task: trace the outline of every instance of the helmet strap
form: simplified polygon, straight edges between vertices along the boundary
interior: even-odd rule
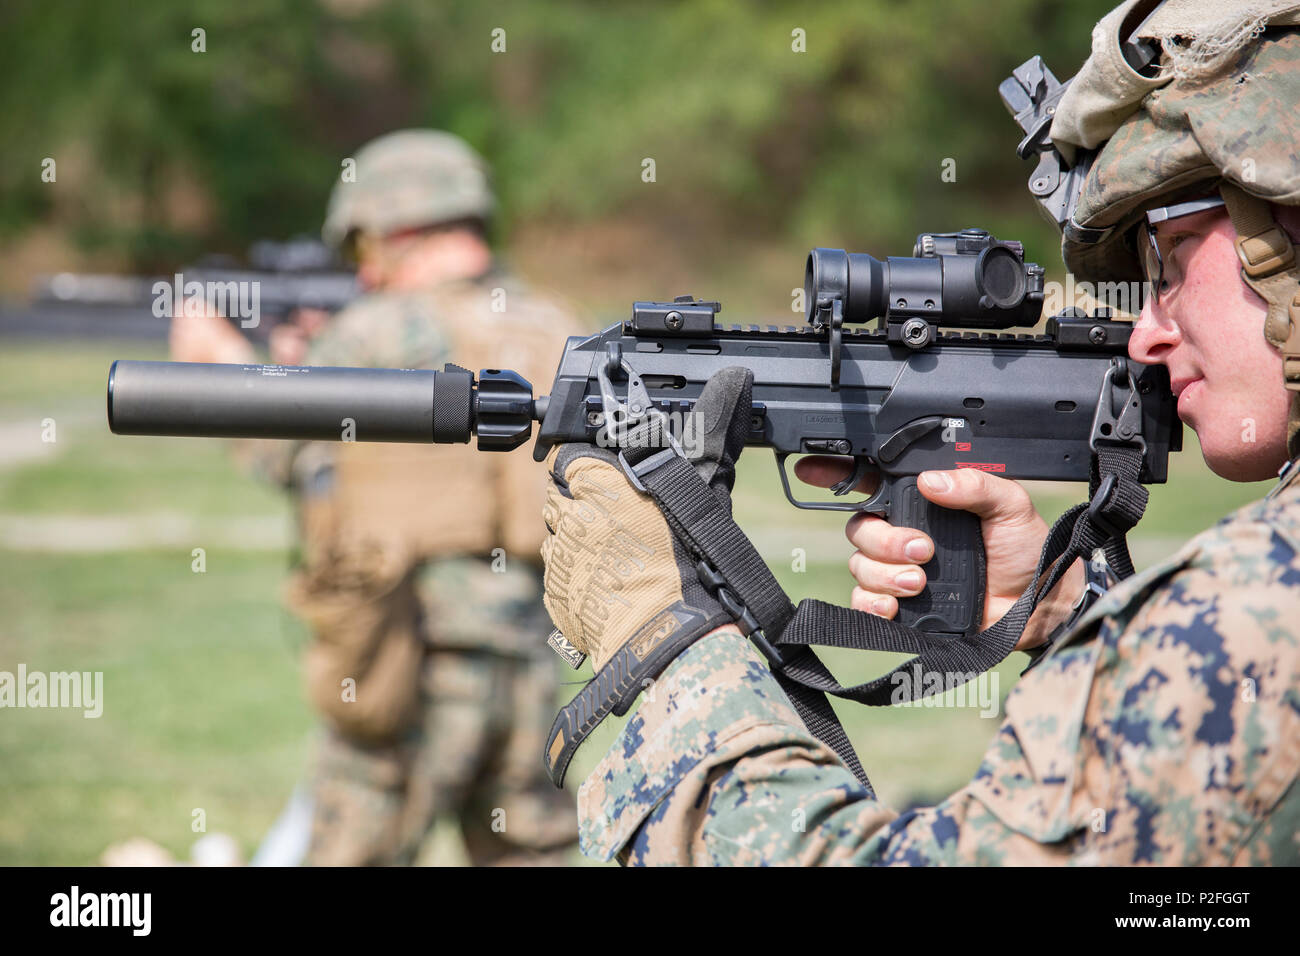
[[[1285,385],[1292,397],[1288,423],[1288,456],[1294,458],[1300,454],[1300,268],[1295,247],[1288,235],[1274,220],[1268,202],[1224,181],[1219,188],[1237,234],[1236,249],[1242,265],[1241,273],[1244,282],[1267,302],[1268,309],[1264,330],[1266,341],[1282,353]]]

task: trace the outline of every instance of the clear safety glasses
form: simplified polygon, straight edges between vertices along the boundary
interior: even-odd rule
[[[1153,209],[1147,213],[1145,223],[1146,243],[1139,242],[1144,276],[1155,302],[1159,303],[1161,293],[1176,285],[1182,278],[1178,265],[1172,254],[1173,248],[1182,237],[1158,234],[1157,226],[1161,223],[1225,205],[1224,200],[1216,196]]]

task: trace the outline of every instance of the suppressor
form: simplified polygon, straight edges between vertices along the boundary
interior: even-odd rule
[[[116,434],[375,442],[467,442],[474,431],[477,401],[474,377],[469,371],[449,365],[444,371],[421,369],[385,369],[208,364],[117,360],[110,369],[107,392],[109,428]]]

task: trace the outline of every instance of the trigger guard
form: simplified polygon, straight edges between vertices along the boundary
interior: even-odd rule
[[[834,511],[854,513],[863,512],[878,514],[888,513],[889,501],[890,477],[882,472],[880,486],[874,494],[859,502],[825,502],[800,500],[793,496],[784,461],[793,453],[787,452],[776,452],[775,457],[783,491],[787,499],[793,506],[805,510]],[[858,467],[865,468],[868,463],[863,459],[858,459]]]
[[[890,503],[887,496],[890,491],[890,483],[887,476],[882,473],[880,485],[874,494],[857,504],[855,510],[867,513],[882,515],[887,515]]]
[[[839,497],[854,489],[865,473],[868,461],[863,457],[859,456],[854,458],[854,468],[850,475],[835,484],[830,489],[835,496]]]

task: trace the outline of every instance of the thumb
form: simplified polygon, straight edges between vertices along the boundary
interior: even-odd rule
[[[715,489],[729,494],[734,484],[735,463],[742,451],[751,427],[753,374],[749,368],[734,366],[719,370],[707,381],[693,409],[694,415],[689,441],[683,442],[683,449],[702,478]]]
[[[1014,522],[1027,521],[1037,513],[1028,494],[1019,483],[975,469],[954,469],[943,471],[925,471],[918,476],[917,486],[923,496],[934,503],[947,508],[972,512],[985,521]]]

